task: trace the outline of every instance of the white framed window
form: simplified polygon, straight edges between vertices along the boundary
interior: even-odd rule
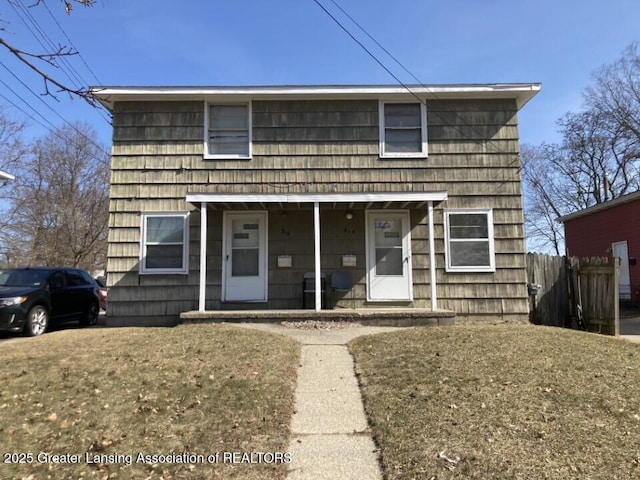
[[[141,231],[140,274],[164,274],[168,273],[179,274],[188,274],[188,212],[169,212],[167,213],[143,213],[141,217]]]
[[[426,105],[421,102],[388,102],[380,101],[379,108],[380,156],[384,158],[427,158],[427,134]]]
[[[445,210],[445,242],[446,270],[450,272],[495,272],[495,254],[492,209],[466,209],[464,210]]]
[[[222,103],[218,104],[205,102],[205,158],[216,159],[251,159],[251,103]]]

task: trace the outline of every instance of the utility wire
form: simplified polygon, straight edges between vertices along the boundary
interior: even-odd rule
[[[58,127],[57,127],[48,119],[30,104],[18,93],[0,78],[0,84],[4,85],[4,86],[27,106],[45,122],[48,126],[23,109],[0,92],[0,97],[4,98],[9,103],[48,131],[68,143],[69,139],[61,134]],[[68,124],[76,131],[103,154],[109,156],[102,147],[79,130],[74,125]],[[85,149],[83,151],[99,162],[107,166],[110,166],[109,162],[104,159],[99,157],[92,151]],[[2,63],[2,67],[6,67]]]
[[[55,45],[44,29],[40,25],[30,12],[25,7],[20,0],[10,0],[9,3],[18,17],[43,49],[44,52],[51,52],[51,57],[49,60],[52,65],[60,69],[70,82],[78,89],[82,83],[75,74],[62,54],[56,56],[55,53],[59,51],[60,47]]]
[[[434,92],[411,71],[387,49],[379,42],[358,22],[338,4],[336,0],[330,0],[336,7],[390,58],[418,83],[422,87],[426,90],[428,94],[437,100],[443,100]],[[478,131],[475,126],[470,124],[455,110],[449,110],[450,113],[454,113],[465,125],[469,127],[477,134],[481,137],[483,136],[482,132]],[[384,66],[383,67],[387,72],[391,74],[401,86],[413,94],[409,86],[399,81],[397,76],[393,74]],[[507,153],[490,140],[488,142],[496,148],[496,153]],[[366,47],[365,50],[370,55],[382,66],[382,62],[369,51]],[[345,27],[337,21],[335,16],[328,14],[332,19],[341,26],[343,30],[347,31]],[[457,130],[464,136],[473,141],[475,140],[466,135],[462,131]],[[360,46],[364,48],[363,43],[356,41]],[[313,0],[318,4],[322,7],[317,0]],[[352,39],[354,36],[347,32]],[[441,120],[445,119],[439,115],[438,116]],[[322,9],[328,13],[326,8]],[[426,103],[420,99],[422,103]]]
[[[108,153],[104,149],[104,148],[88,137],[80,130],[74,125],[65,118],[54,109],[46,102],[42,98],[42,97],[35,92],[23,81],[2,62],[0,60],[0,65],[8,72],[19,82],[33,95],[50,110],[66,124],[89,142],[91,143],[103,153],[108,156]],[[35,112],[36,108],[31,107]],[[25,101],[20,97],[25,103],[29,103]],[[38,112],[39,116],[41,114]]]
[[[46,3],[47,2],[42,2],[42,4],[45,8],[56,25],[80,59],[97,84],[102,84],[94,71],[89,65],[80,51],[75,45]],[[111,126],[111,119],[107,116],[102,108],[99,108],[98,111],[102,118]],[[89,84],[84,77],[81,77],[84,86],[88,86]]]
[[[405,89],[421,103],[426,104],[426,102],[413,92],[409,86],[400,80],[398,76],[396,75],[360,41],[318,0],[313,0],[337,25],[391,76]],[[353,23],[370,39],[421,86],[426,89],[428,94],[432,96],[434,99],[441,100],[429,87],[422,82],[392,54],[383,46],[359,23],[340,6],[335,0],[330,1]],[[511,152],[507,152],[501,148],[492,140],[473,139],[463,131],[455,125],[450,125],[464,137],[476,143],[492,145],[495,153],[511,155]],[[464,124],[470,128],[481,137],[485,136],[472,125],[470,125],[456,110],[449,110],[450,113],[454,113]],[[514,160],[507,166],[511,167],[519,161],[519,155],[515,154]],[[442,120],[446,122],[446,119],[434,111],[430,110],[435,115]],[[518,172],[522,171],[522,166],[519,166]],[[507,180],[500,184],[503,185]]]
[[[45,8],[57,26],[69,43],[78,54],[79,57],[87,69],[91,74],[98,84],[102,84],[95,73],[86,61],[84,57],[79,50],[74,44],[72,40],[69,37],[64,29],[60,24],[49,8],[45,1],[42,4]]]
[[[49,132],[65,142],[69,142],[68,138],[59,133],[59,129],[48,120],[40,115],[49,126],[46,125],[3,94],[0,92],[0,98],[4,99],[8,103],[45,129]],[[110,168],[109,162],[99,157],[89,150],[84,150],[84,152],[97,161]],[[0,80],[0,82],[22,101],[24,102],[24,99],[7,85],[4,81]],[[30,108],[34,108],[29,105]],[[33,110],[37,113],[39,112]]]
[[[54,16],[44,1],[42,3],[60,30],[70,43],[73,49],[66,53],[56,54],[62,46],[57,46],[48,34],[46,29],[42,27],[38,21],[31,13],[29,9],[23,4],[21,0],[8,0],[14,11],[36,40],[41,46],[46,53],[48,51],[52,52],[49,63],[60,69],[69,80],[76,90],[80,90],[89,84],[72,64],[67,57],[72,54],[79,56],[93,76],[97,78],[69,37]],[[111,126],[111,120],[107,117],[102,109],[98,109],[100,116]]]

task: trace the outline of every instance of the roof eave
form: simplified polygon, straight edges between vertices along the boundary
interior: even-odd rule
[[[10,174],[3,171],[0,171],[0,180],[15,180],[15,176]]]
[[[557,223],[563,223],[595,213],[609,209],[619,205],[631,202],[636,200],[640,200],[640,191],[625,195],[609,201],[597,204],[582,210],[556,218]]]
[[[519,110],[541,90],[541,83],[514,83],[512,84],[472,84],[450,85],[387,85],[343,86],[339,85],[327,86],[243,86],[199,87],[195,86],[179,87],[144,86],[130,87],[109,86],[91,87],[90,92],[106,109],[111,109],[114,102],[121,101],[185,100],[243,99],[320,99],[324,98],[337,99],[385,99],[417,97],[423,100],[493,98],[515,99]]]

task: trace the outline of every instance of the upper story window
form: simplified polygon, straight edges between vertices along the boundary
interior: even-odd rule
[[[224,158],[231,159],[251,157],[251,103],[225,104],[214,104],[208,103],[206,107],[205,158]]]
[[[381,101],[379,110],[380,126],[380,156],[388,158],[400,157],[423,158],[427,156],[426,108],[424,104],[419,102],[406,103],[386,102]]]
[[[495,272],[495,264],[493,224],[492,210],[445,210],[445,244],[446,270],[450,272]]]
[[[172,212],[170,213],[142,213],[142,225],[140,261],[140,273],[146,274],[151,273],[188,273],[188,212]]]

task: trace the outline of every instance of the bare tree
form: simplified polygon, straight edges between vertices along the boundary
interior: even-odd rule
[[[9,32],[6,26],[7,22],[0,15],[0,45],[11,55],[16,58],[30,69],[44,81],[44,94],[56,98],[57,94],[63,92],[80,97],[93,106],[99,105],[90,93],[88,88],[77,88],[61,80],[57,73],[51,73],[60,68],[58,62],[61,58],[79,54],[72,46],[59,45],[51,51],[37,52],[27,50],[19,47],[9,40]],[[86,6],[92,6],[96,0],[59,0],[64,6],[66,13],[70,14],[75,4]],[[37,0],[28,8],[34,8],[44,4],[45,0]],[[10,4],[13,0],[5,0]]]
[[[635,44],[625,50],[621,59],[600,69],[594,76],[594,85],[584,91],[585,109],[578,113],[568,113],[557,122],[562,139],[559,144],[545,144],[523,148],[523,178],[525,194],[525,222],[530,246],[561,253],[563,241],[562,226],[554,222],[558,217],[640,190],[640,58]]]
[[[12,119],[6,109],[0,104],[0,170],[10,172],[25,152],[25,146],[22,138],[26,125],[23,121],[19,121]]]
[[[22,137],[26,127],[24,122],[13,120],[4,108],[0,104],[0,171],[15,175],[21,161],[27,150]],[[10,261],[10,253],[7,243],[7,225],[10,225],[15,212],[10,207],[8,200],[11,194],[12,182],[3,183],[0,179],[0,266]]]
[[[109,167],[108,158],[102,147],[97,143],[95,134],[87,124],[78,124],[57,129],[36,142],[30,155],[23,163],[20,177],[16,179],[11,203],[14,209],[20,210],[20,214],[9,228],[11,234],[15,263],[27,264],[75,266],[91,270],[97,267],[96,260],[105,257],[108,216],[108,183]]]

